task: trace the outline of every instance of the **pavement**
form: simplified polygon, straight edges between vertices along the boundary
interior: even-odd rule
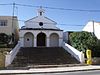
[[[30,68],[26,70],[0,70],[0,74],[34,74],[47,73],[53,73],[66,72],[70,72],[81,71],[85,71],[96,70],[100,70],[100,65],[90,65],[88,66],[77,66],[65,67],[61,66],[63,67],[52,67],[46,68],[48,67],[44,68]]]

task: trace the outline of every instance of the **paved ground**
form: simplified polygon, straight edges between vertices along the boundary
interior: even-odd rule
[[[94,66],[90,65],[92,66],[81,66],[67,67],[62,67],[48,68],[33,68],[26,70],[0,70],[0,74],[17,74],[15,73],[19,74],[17,73],[21,74],[25,73],[23,74],[27,73],[29,74],[30,73],[36,74],[43,73],[55,73],[66,72],[70,72],[81,71],[94,70],[100,70],[100,65],[98,66]]]
[[[33,74],[36,75],[100,75],[100,71],[79,71],[75,72],[67,72],[55,73],[50,74],[52,73],[47,73],[37,74]],[[32,74],[10,74],[13,75],[34,75]]]

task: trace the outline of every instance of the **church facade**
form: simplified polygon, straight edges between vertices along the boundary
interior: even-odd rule
[[[54,21],[44,16],[44,12],[45,10],[41,8],[39,9],[38,10],[38,15],[35,17],[26,21],[25,22],[25,26],[23,26],[20,30],[20,34],[19,32],[20,36],[21,46],[24,47],[60,47],[62,45],[63,41],[63,30],[60,29],[56,27],[56,24],[58,24]]]

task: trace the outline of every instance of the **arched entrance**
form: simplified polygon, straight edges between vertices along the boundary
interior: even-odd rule
[[[54,33],[53,32],[50,36],[50,47],[55,47],[59,46],[59,38],[58,34]]]
[[[43,33],[39,33],[37,36],[37,46],[46,46],[46,35]]]
[[[29,32],[25,34],[24,37],[24,47],[33,47],[34,43],[34,37],[32,33]]]

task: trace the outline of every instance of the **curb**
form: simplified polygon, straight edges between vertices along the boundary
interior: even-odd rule
[[[97,70],[95,71],[99,70],[100,70],[100,69],[89,69],[85,70],[77,70],[65,71],[61,71],[49,72],[33,72],[21,73],[0,73],[0,75],[3,74],[1,75],[10,74],[39,74],[52,73],[61,73],[68,72],[72,72],[85,71],[93,71]]]
[[[86,64],[67,64],[63,65],[36,65],[24,67],[7,67],[6,70],[28,70],[32,68],[37,68],[35,69],[42,68],[53,68],[66,67],[70,67],[83,66],[89,66]]]
[[[57,68],[44,68],[40,69],[42,68],[38,69],[34,69],[24,70],[2,70],[1,69],[0,74],[4,75],[2,74],[37,74],[50,73],[58,73],[71,72],[84,71],[89,71],[96,70],[100,70],[100,66],[96,67],[98,68],[93,68],[93,66],[91,67],[90,65],[91,68],[86,69],[86,66],[84,69],[84,65],[82,70],[82,66],[81,69],[74,69],[72,70],[67,67]],[[78,67],[74,67],[72,68],[76,68]],[[88,67],[88,66],[87,65],[87,67]],[[94,65],[94,67],[95,67],[95,66]],[[51,69],[51,70],[50,71],[50,69]],[[56,69],[57,69],[57,70],[56,71]],[[47,70],[47,71],[46,72],[46,70]]]

